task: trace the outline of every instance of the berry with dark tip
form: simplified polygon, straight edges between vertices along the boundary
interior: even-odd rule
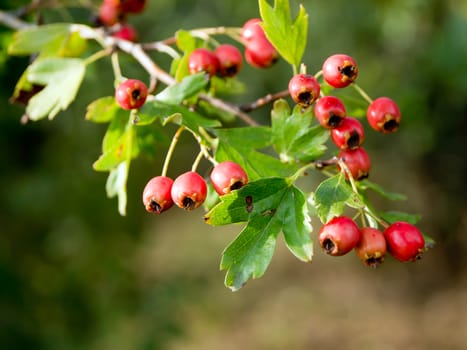
[[[152,213],[159,214],[171,208],[174,204],[171,196],[171,191],[174,181],[170,178],[166,176],[156,176],[149,180],[144,189],[142,197],[144,205],[147,211]]]
[[[342,101],[338,97],[328,95],[320,98],[316,101],[314,111],[315,116],[317,120],[323,127],[328,128],[333,128],[337,127],[341,125],[342,121],[346,116],[346,109]]]
[[[371,166],[370,158],[368,154],[364,148],[360,147],[352,150],[341,150],[338,155],[338,158],[342,159],[345,164],[349,170],[354,180],[361,180],[368,177]],[[348,176],[346,172],[346,178]]]
[[[367,110],[367,119],[371,127],[377,131],[384,133],[389,133],[394,132],[398,129],[401,119],[401,113],[399,108],[395,101],[390,98],[386,97],[379,97],[372,102],[369,106]]]
[[[245,47],[245,59],[252,67],[259,68],[267,68],[273,65],[278,59],[279,55],[277,51],[269,41],[266,37],[258,37],[248,42]]]
[[[236,75],[241,70],[243,62],[243,58],[241,53],[239,49],[235,46],[228,44],[224,44],[217,47],[214,51],[215,56],[218,58],[219,64],[219,75],[225,77],[231,77]]]
[[[230,161],[225,161],[216,165],[210,175],[210,179],[213,186],[216,191],[219,195],[224,195],[242,187],[248,183],[248,177],[246,173],[242,167],[238,164],[234,162]]]
[[[375,268],[383,263],[386,252],[386,240],[383,233],[379,230],[375,228],[367,227],[360,228],[361,236],[360,240],[355,248],[355,252],[365,265]]]
[[[395,222],[383,231],[386,240],[387,246],[389,252],[393,257],[402,262],[414,261],[421,258],[422,255],[425,250],[425,241],[423,235],[418,229],[418,228],[411,224],[406,222],[398,221],[400,222]]]
[[[331,130],[331,137],[335,145],[339,148],[344,150],[349,149],[355,149],[359,147],[363,143],[364,139],[364,129],[360,121],[355,118],[349,117],[345,117],[342,122],[339,126]]]
[[[337,216],[321,227],[318,236],[321,248],[328,254],[334,256],[340,256],[346,254],[350,251],[355,248],[360,239],[361,235],[359,228],[355,222],[350,218],[346,216]]]
[[[343,88],[355,81],[358,75],[358,68],[357,64],[353,58],[347,55],[343,54],[335,54],[327,58],[323,64],[322,69],[323,77],[327,83],[333,87],[338,88]]]
[[[186,210],[192,210],[203,204],[207,195],[207,186],[205,180],[197,172],[189,171],[177,177],[174,181],[171,191],[171,196],[174,203],[179,207]]]
[[[127,110],[136,109],[141,107],[145,103],[148,93],[146,85],[142,81],[135,79],[127,79],[117,87],[115,94],[115,98],[120,107]]]
[[[314,103],[318,98],[320,94],[320,86],[317,80],[313,75],[304,74],[300,73],[293,76],[290,80],[288,86],[289,93],[294,102],[304,107],[307,107]]]

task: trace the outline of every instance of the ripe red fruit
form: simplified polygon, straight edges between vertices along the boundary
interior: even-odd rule
[[[192,210],[198,207],[203,204],[206,198],[207,192],[207,186],[205,180],[197,172],[189,171],[177,177],[174,182],[171,191],[171,196],[173,201],[177,206],[186,210]]]
[[[338,155],[338,158],[342,159],[346,165],[350,172],[352,176],[355,180],[361,180],[368,177],[371,166],[370,158],[367,152],[361,147],[351,150],[341,150]]]
[[[247,43],[252,40],[254,40],[258,38],[266,38],[264,31],[260,24],[262,22],[260,18],[254,18],[250,19],[243,25],[241,35],[245,42]]]
[[[384,133],[389,133],[394,132],[398,129],[401,119],[401,114],[398,106],[395,101],[387,97],[379,97],[372,102],[369,106],[367,110],[367,119],[371,127],[377,131]]]
[[[344,105],[340,99],[334,96],[324,96],[317,100],[314,111],[316,118],[321,125],[326,128],[334,128],[341,125],[342,121],[346,115],[346,110]]]
[[[350,117],[345,117],[342,121],[341,125],[331,130],[331,137],[333,141],[337,147],[344,150],[349,149],[356,149],[363,143],[364,139],[364,129],[360,121],[354,118]]]
[[[148,93],[146,85],[142,81],[135,79],[128,79],[120,84],[117,88],[115,93],[115,97],[118,104],[124,109],[128,110],[132,109],[136,109],[140,107],[145,103]]]
[[[125,13],[139,13],[143,11],[145,7],[146,4],[146,0],[119,0],[121,11]],[[109,0],[112,1],[116,1],[114,0]]]
[[[134,42],[135,41],[136,41],[138,36],[137,32],[134,27],[133,27],[129,24],[122,24],[121,28],[112,34],[112,36],[118,38]]]
[[[421,257],[425,249],[425,241],[421,232],[412,224],[405,222],[395,222],[383,231],[385,236],[389,253],[395,258],[401,262],[414,261]]]
[[[224,195],[232,191],[240,188],[248,183],[248,177],[246,173],[240,165],[234,162],[230,161],[225,161],[216,165],[210,175],[210,179],[213,186],[216,191],[219,195]]]
[[[258,37],[247,42],[245,49],[245,59],[252,67],[259,68],[267,68],[273,65],[277,61],[279,56],[277,50],[273,46],[266,38]]]
[[[112,2],[104,1],[100,6],[98,12],[98,16],[99,22],[105,26],[111,26],[115,24],[121,20],[123,16],[118,5]]]
[[[228,44],[224,44],[217,47],[214,52],[215,56],[218,58],[219,64],[219,74],[224,77],[231,77],[236,75],[241,70],[243,62],[242,54],[238,48],[232,45]]]
[[[361,235],[359,228],[351,218],[344,216],[337,216],[321,227],[318,236],[321,248],[328,254],[334,256],[340,256],[345,254],[352,250],[356,246],[360,239]]]
[[[382,232],[375,228],[365,227],[360,229],[361,237],[359,243],[355,246],[355,251],[358,257],[362,260],[365,265],[375,268],[383,263],[386,252],[386,241],[384,236]]]
[[[171,196],[171,192],[172,186],[174,181],[170,178],[165,176],[156,176],[149,180],[144,189],[142,197],[144,205],[147,211],[152,213],[159,214],[167,210],[172,207],[173,201]]]
[[[323,64],[322,70],[323,74],[323,77],[327,83],[333,87],[338,88],[343,88],[347,86],[351,83],[357,78],[358,74],[358,68],[356,63],[354,59],[348,55],[342,54],[336,54],[327,58]]]
[[[210,77],[216,74],[219,68],[219,59],[215,56],[213,52],[206,48],[198,48],[193,50],[190,55],[188,59],[188,69],[191,74],[194,74],[205,71]]]
[[[310,106],[312,104],[318,99],[320,92],[320,86],[318,82],[314,76],[306,74],[295,74],[290,80],[288,86],[289,93],[294,102],[304,107]]]

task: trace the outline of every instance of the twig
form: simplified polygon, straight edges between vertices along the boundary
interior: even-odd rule
[[[255,101],[248,104],[240,105],[239,109],[244,112],[250,112],[263,106],[278,99],[285,97],[289,95],[289,91],[288,90],[284,90],[277,93],[271,94],[269,94],[256,100]]]

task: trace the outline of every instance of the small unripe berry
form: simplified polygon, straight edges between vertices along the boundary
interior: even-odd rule
[[[175,204],[179,207],[186,210],[192,210],[198,207],[203,204],[206,198],[207,194],[207,186],[205,180],[197,172],[189,171],[177,177],[174,182],[172,187],[171,194],[172,199]]]
[[[259,68],[267,68],[273,65],[277,61],[279,56],[277,50],[273,46],[267,39],[266,37],[258,37],[251,40],[246,44],[245,49],[245,59],[252,67]]]
[[[320,86],[318,82],[314,76],[306,74],[295,74],[290,80],[288,86],[289,93],[294,102],[304,107],[307,107],[314,103],[319,96],[320,92]]]
[[[136,79],[128,79],[117,87],[115,94],[115,98],[118,104],[124,109],[128,110],[140,108],[145,102],[148,94],[147,88],[145,84],[141,81]]]
[[[338,158],[342,159],[346,165],[352,175],[353,179],[357,180],[361,180],[368,177],[371,166],[370,158],[367,152],[361,147],[351,150],[341,150],[338,155]],[[348,177],[346,172],[346,177]]]
[[[239,49],[232,45],[228,44],[224,44],[217,47],[214,52],[215,56],[218,58],[219,64],[219,75],[226,77],[231,77],[236,75],[241,70],[243,62],[243,58],[241,53]]]
[[[214,76],[217,72],[219,68],[219,59],[215,56],[213,52],[206,48],[198,48],[193,50],[189,56],[188,61],[188,67],[190,74],[195,74],[201,72],[205,72],[210,76]]]
[[[338,88],[343,88],[355,81],[358,75],[358,68],[356,63],[354,59],[348,55],[342,54],[336,54],[327,58],[323,64],[322,70],[323,74],[323,77],[327,83],[333,87]]]
[[[418,228],[411,224],[406,222],[395,222],[383,231],[386,239],[388,250],[393,257],[402,262],[415,261],[421,257],[425,249],[425,241],[423,235],[418,229]]]
[[[147,211],[152,213],[159,214],[167,210],[172,207],[173,201],[171,196],[171,192],[172,186],[174,181],[170,178],[165,176],[156,176],[148,181],[143,191],[142,200],[143,198],[143,203]]]
[[[363,143],[364,139],[364,129],[360,121],[355,118],[349,117],[345,117],[342,122],[339,126],[331,130],[331,137],[335,145],[339,148],[344,150],[347,149],[356,149]]]
[[[359,228],[351,218],[344,216],[337,216],[321,227],[318,236],[321,248],[328,254],[334,256],[340,256],[346,254],[350,251],[355,248],[360,239],[361,235]]]
[[[346,110],[344,105],[340,99],[334,96],[324,96],[317,100],[314,110],[315,116],[318,121],[323,127],[328,128],[334,128],[339,126],[342,122],[346,115]]]
[[[367,119],[371,127],[377,131],[384,133],[389,133],[394,132],[398,129],[401,119],[401,114],[398,106],[395,101],[387,97],[379,97],[372,102],[369,106],[367,110]]]
[[[360,229],[361,237],[359,243],[355,246],[355,251],[358,257],[362,260],[365,265],[375,268],[383,263],[386,252],[386,241],[384,236],[382,232],[375,228],[368,227],[364,227]]]
[[[219,195],[224,195],[232,191],[240,188],[248,183],[248,177],[246,173],[240,165],[234,162],[230,161],[225,161],[216,165],[210,175],[210,179],[213,186],[216,191]]]

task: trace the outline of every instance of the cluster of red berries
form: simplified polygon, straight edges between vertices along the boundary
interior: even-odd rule
[[[372,267],[376,267],[382,263],[387,252],[389,252],[393,257],[402,262],[414,261],[420,258],[425,250],[425,241],[421,232],[413,225],[409,223],[400,221],[390,225],[383,231],[370,227],[365,227],[359,228],[357,224],[350,218],[346,216],[339,216],[332,219],[321,227],[318,236],[321,248],[328,254],[332,256],[342,256],[354,249],[359,258],[367,265]]]
[[[262,21],[258,18],[252,18],[243,25],[241,34],[245,47],[245,60],[252,66],[258,68],[268,68],[277,61],[279,56],[277,51],[269,41],[267,38],[261,25]]]
[[[292,77],[288,86],[289,93],[294,102],[306,108],[315,103],[314,110],[315,117],[321,126],[331,130],[331,139],[339,150],[338,158],[343,159],[354,180],[360,180],[368,176],[371,165],[370,157],[362,146],[364,139],[364,128],[359,120],[347,115],[345,106],[338,97],[330,95],[320,97],[321,87],[316,77],[305,73],[301,73]],[[336,54],[327,58],[323,64],[321,72],[326,83],[337,89],[345,88],[355,81],[358,75],[358,66],[353,58],[344,54]],[[399,125],[401,117],[400,111],[396,103],[388,97],[381,97],[372,101],[367,110],[367,119],[370,126],[377,131],[384,133],[388,133],[396,131]]]
[[[112,32],[112,36],[129,41],[136,41],[137,37],[137,32],[133,26],[126,22],[126,19],[129,14],[134,14],[141,13],[144,9],[146,5],[146,0],[103,0],[98,11],[98,22],[107,27],[111,27],[118,24],[118,26]]]
[[[180,175],[174,180],[166,176],[156,176],[149,180],[144,189],[142,197],[144,206],[148,212],[159,214],[171,208],[174,204],[183,209],[188,210],[192,210],[203,204],[207,195],[207,184],[204,178],[198,173],[194,171],[189,171]],[[232,191],[240,188],[248,183],[248,177],[246,173],[240,165],[231,161],[225,161],[216,165],[213,169],[210,175],[210,180],[213,187],[220,196],[230,193]]]
[[[221,44],[213,51],[207,48],[198,48],[192,51],[188,59],[188,67],[190,74],[195,74],[200,72],[204,72],[210,76],[213,76],[217,74],[222,77],[232,77],[239,73],[243,64],[243,60],[241,52],[237,47],[230,44]]]

